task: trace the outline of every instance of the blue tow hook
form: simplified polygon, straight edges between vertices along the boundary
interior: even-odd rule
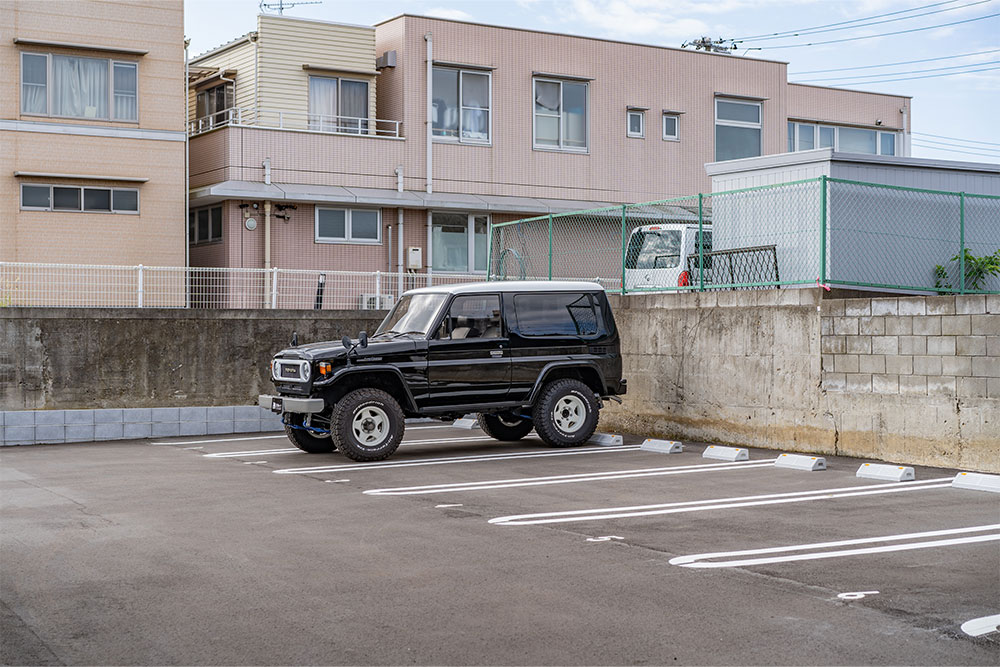
[[[309,432],[316,433],[323,435],[330,435],[331,431],[326,429],[316,428],[316,427],[292,424],[283,417],[282,422],[284,425],[292,427],[293,429],[302,430]]]

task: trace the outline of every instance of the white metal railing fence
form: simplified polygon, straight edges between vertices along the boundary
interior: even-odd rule
[[[245,126],[306,131],[329,134],[402,138],[401,121],[321,114],[283,110],[248,108],[231,108],[188,121],[188,135],[195,136],[217,128],[231,126],[236,127]]]
[[[264,269],[47,264],[0,262],[0,307],[41,307],[251,309],[380,310],[392,308],[402,292],[419,287],[481,282],[487,279],[485,274],[416,273]],[[595,278],[608,290],[620,290],[620,280]],[[526,279],[548,280],[544,276]]]

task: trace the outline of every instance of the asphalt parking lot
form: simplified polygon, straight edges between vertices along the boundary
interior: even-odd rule
[[[641,451],[634,436],[619,447],[547,448],[533,436],[517,444],[496,444],[480,432],[423,423],[409,425],[403,445],[389,461],[359,465],[337,454],[309,455],[292,448],[283,434],[249,434],[74,445],[15,447],[0,450],[2,541],[0,545],[0,655],[4,664],[845,664],[995,665],[1000,663],[1000,632],[975,635],[974,619],[1000,614],[1000,494],[951,488],[952,470],[917,468],[915,482],[896,483],[857,478],[858,459],[827,457],[828,470],[811,472],[775,468],[776,451],[752,450],[747,462],[728,463],[701,458],[705,444],[688,443],[679,455]]]

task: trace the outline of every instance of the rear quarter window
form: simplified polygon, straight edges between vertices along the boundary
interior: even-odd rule
[[[605,332],[604,316],[599,306],[595,308],[594,298],[588,293],[533,293],[514,295],[514,307],[518,333],[523,336],[594,336]]]

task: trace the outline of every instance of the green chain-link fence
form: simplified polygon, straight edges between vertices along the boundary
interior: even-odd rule
[[[489,272],[492,279],[597,279],[609,289],[628,292],[676,290],[751,289],[816,284],[947,293],[1000,293],[1000,197],[914,189],[821,177],[815,179],[652,202],[549,215],[493,225],[491,229]]]

